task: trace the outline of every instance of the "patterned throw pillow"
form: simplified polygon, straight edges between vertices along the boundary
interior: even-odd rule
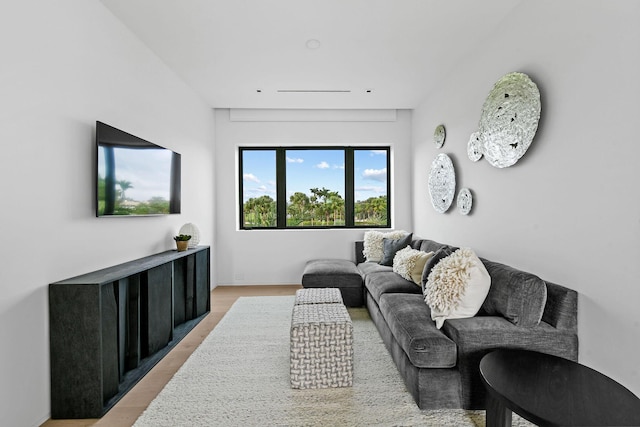
[[[491,284],[491,279],[483,263],[470,248],[461,248],[435,265],[429,274],[424,293],[426,302],[431,309],[431,318],[436,322],[436,326],[439,330],[446,319],[455,319],[472,317],[477,314],[489,291]]]
[[[422,273],[425,265],[429,259],[433,256],[434,252],[424,252],[407,246],[397,252],[393,260],[393,271],[405,279],[413,282],[417,285],[421,287]]]
[[[382,232],[374,230],[371,230],[364,233],[363,254],[367,261],[379,263],[383,257],[383,239],[385,238],[398,239],[403,237],[408,234],[405,230]]]

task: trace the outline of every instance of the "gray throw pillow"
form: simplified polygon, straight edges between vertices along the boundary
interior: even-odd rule
[[[379,264],[387,266],[393,266],[393,259],[397,251],[404,248],[410,244],[412,240],[412,232],[402,238],[398,239],[383,238],[383,256]]]

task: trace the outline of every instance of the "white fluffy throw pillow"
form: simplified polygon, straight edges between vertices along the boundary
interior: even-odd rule
[[[393,271],[402,277],[415,283],[420,286],[421,286],[422,275],[426,262],[433,256],[434,252],[426,252],[414,249],[409,246],[396,252],[393,262]]]
[[[439,262],[433,268],[428,277],[424,293],[426,303],[431,307],[431,318],[436,322],[436,326],[439,330],[446,319],[468,318],[476,315],[487,295],[491,284],[491,279],[486,269],[481,261],[470,248],[461,248]]]
[[[383,257],[383,238],[395,239],[399,239],[403,237],[408,233],[402,230],[397,231],[383,232],[373,230],[365,232],[364,236],[363,253],[367,261],[376,262],[380,262]]]

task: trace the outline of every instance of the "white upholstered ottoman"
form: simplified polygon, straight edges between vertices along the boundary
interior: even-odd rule
[[[352,323],[346,308],[343,304],[300,304],[294,306],[293,311],[290,338],[290,367],[291,387],[297,389],[343,387],[353,386],[353,332]]]
[[[324,304],[329,303],[344,304],[340,290],[336,288],[310,288],[308,289],[300,289],[296,291],[295,300],[295,305],[306,304]]]

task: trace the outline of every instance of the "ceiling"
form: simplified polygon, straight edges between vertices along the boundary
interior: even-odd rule
[[[453,70],[463,57],[473,51],[522,0],[195,0],[100,0],[104,5],[134,33],[210,105],[215,108],[413,108]]]

